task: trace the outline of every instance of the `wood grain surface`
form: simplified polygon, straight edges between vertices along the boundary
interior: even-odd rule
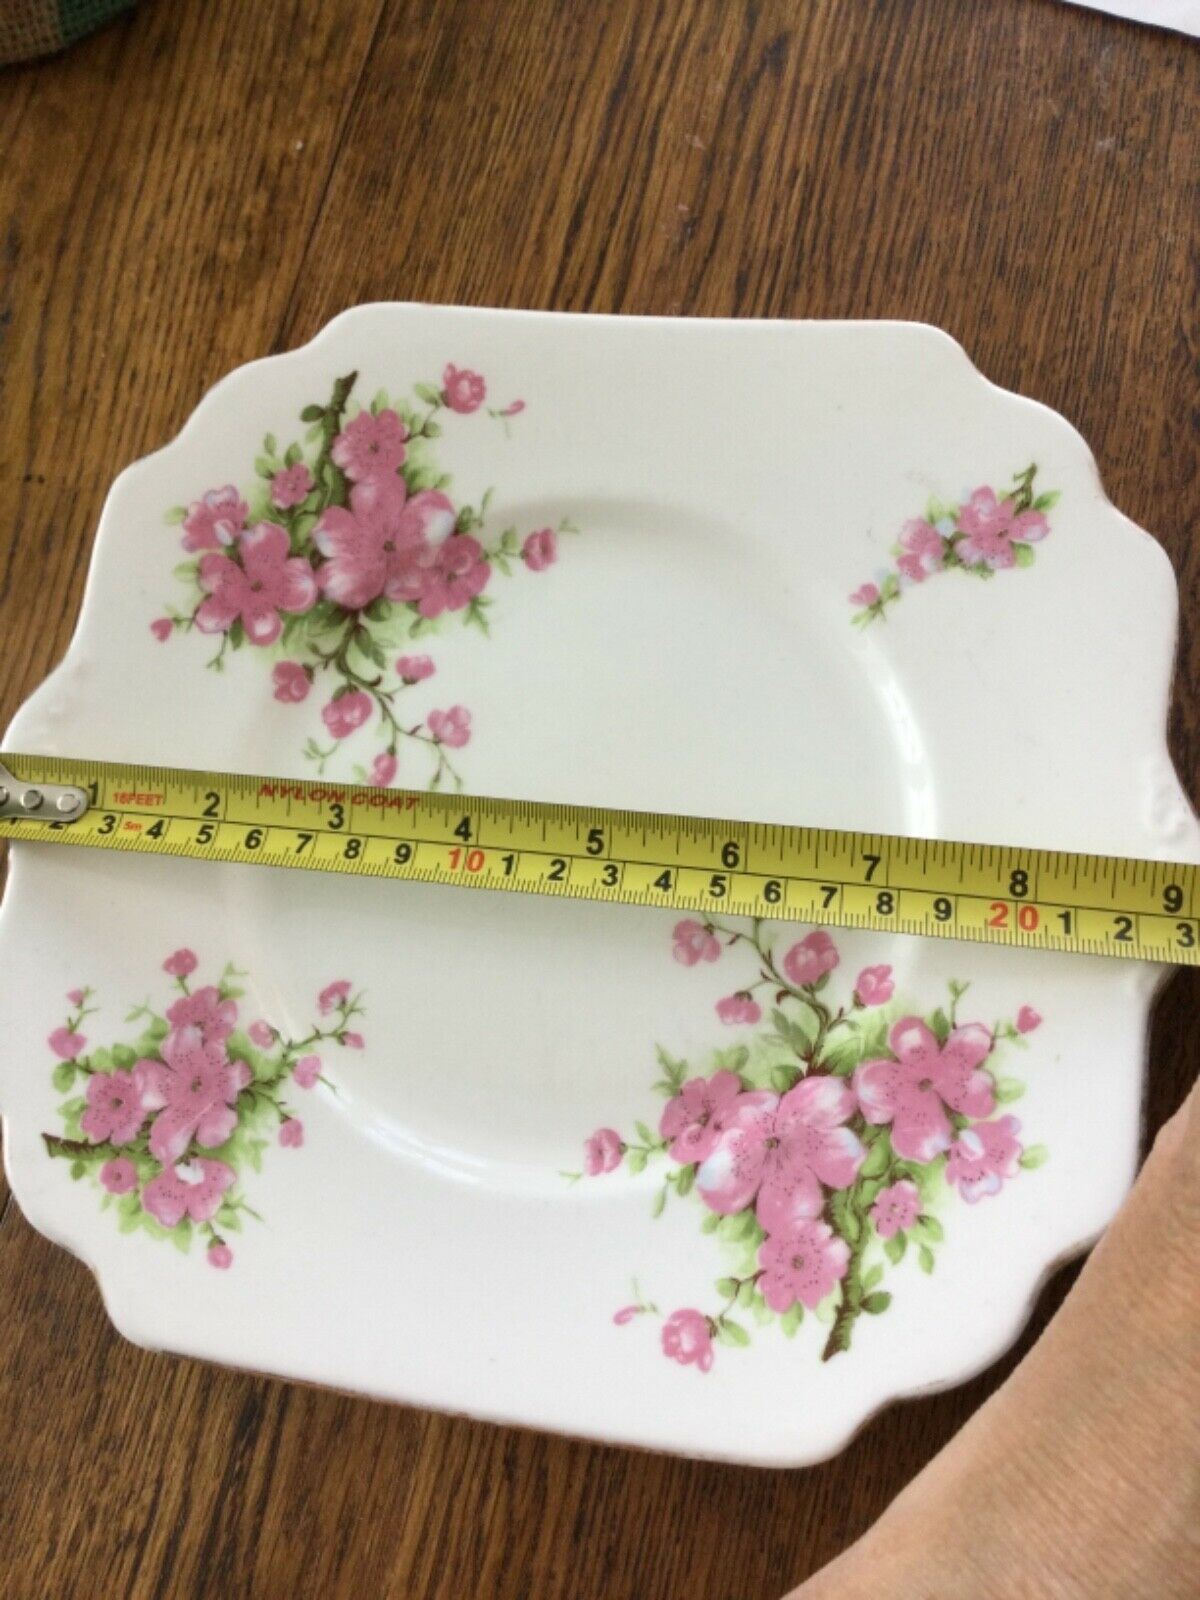
[[[105,489],[121,465],[172,437],[209,384],[239,362],[307,340],[334,311],[373,298],[703,315],[915,318],[956,334],[988,377],[1060,408],[1088,437],[1115,502],[1162,538],[1179,572],[1184,611],[1171,747],[1190,794],[1199,795],[1200,298],[1200,54],[1193,43],[1045,0],[296,0],[158,0],[56,60],[0,74],[0,710],[6,719],[66,648]],[[370,1596],[433,1599],[755,1600],[780,1594],[859,1534],[1003,1377],[1059,1303],[1071,1273],[1051,1284],[1019,1349],[972,1384],[879,1416],[837,1460],[806,1472],[770,1473],[680,1462],[410,1412],[146,1353],[114,1335],[87,1270],[31,1231],[0,1183],[0,1592],[7,1600]],[[1149,1131],[1179,1102],[1200,1061],[1199,976],[1191,973],[1167,990],[1152,1026]]]

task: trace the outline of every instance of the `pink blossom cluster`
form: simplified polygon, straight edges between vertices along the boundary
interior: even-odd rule
[[[888,1052],[862,1061],[847,1079],[809,1061],[807,1074],[784,1092],[749,1086],[738,1072],[727,1068],[680,1083],[663,1110],[658,1130],[670,1161],[690,1170],[695,1191],[709,1211],[723,1218],[751,1212],[764,1236],[758,1250],[757,1292],[774,1313],[818,1306],[846,1276],[852,1247],[837,1229],[833,1199],[853,1186],[868,1155],[869,1128],[887,1125],[893,1160],[906,1165],[875,1193],[868,1215],[880,1240],[911,1229],[922,1215],[921,1192],[910,1172],[944,1158],[945,1179],[970,1203],[995,1193],[1016,1174],[1022,1151],[1016,1117],[998,1116],[995,1080],[985,1065],[995,1045],[994,1033],[979,1024],[949,1026],[941,1039],[921,1017],[906,1014],[893,1023],[886,1035]],[[793,942],[776,965],[767,958],[762,982],[818,1005],[817,995],[841,960],[835,943],[822,929]],[[690,1308],[674,1313],[663,1326],[662,1347],[671,1358],[707,1371],[720,1321]],[[688,967],[719,960],[723,946],[712,925],[688,919],[675,925],[673,957]],[[600,1128],[585,1142],[585,1169],[590,1176],[616,1170],[630,1149],[615,1129]],[[894,984],[890,965],[864,967],[855,980],[851,1012],[863,1012],[892,1000]],[[741,990],[717,1002],[717,1014],[726,1024],[758,1023],[762,1011],[751,990]],[[1042,1020],[1032,1006],[1020,1009],[1014,1033],[1030,1033]]]
[[[192,949],[179,948],[164,960],[163,969],[174,981],[181,995],[165,1011],[166,1032],[152,1053],[143,1054],[126,1069],[107,1070],[92,1064],[86,1054],[87,1038],[77,1030],[88,990],[72,990],[67,998],[77,1011],[71,1022],[52,1031],[47,1042],[60,1061],[87,1075],[79,1126],[87,1145],[97,1146],[99,1184],[118,1198],[138,1192],[142,1208],[162,1227],[173,1230],[186,1220],[208,1228],[211,1241],[206,1257],[215,1268],[229,1267],[234,1254],[211,1226],[238,1176],[229,1160],[210,1154],[228,1143],[239,1124],[241,1104],[252,1082],[247,1062],[230,1054],[229,1043],[240,1018],[237,1001],[216,985],[188,987],[199,961]],[[337,1014],[334,1028],[314,1031],[313,1038],[333,1038],[350,1048],[362,1048],[362,1037],[345,1026],[355,1008],[349,983],[337,982],[323,990],[317,1002],[321,1015]],[[287,1047],[276,1065],[276,1082],[289,1078],[300,1089],[311,1089],[320,1077],[322,1061],[316,1053],[297,1054]],[[269,1082],[258,1089],[271,1098],[279,1114],[278,1142],[287,1149],[303,1145],[304,1123],[289,1113]],[[245,1034],[258,1051],[271,1052],[282,1043],[278,1031],[263,1019],[253,1019],[245,1026]]]

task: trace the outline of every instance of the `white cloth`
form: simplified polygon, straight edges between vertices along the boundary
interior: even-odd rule
[[[1175,30],[1200,37],[1200,0],[1071,0],[1074,4],[1084,5],[1132,20]]]

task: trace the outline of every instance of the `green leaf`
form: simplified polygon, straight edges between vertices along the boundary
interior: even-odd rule
[[[722,1217],[719,1227],[720,1236],[729,1242],[734,1243],[747,1239],[757,1230],[757,1222],[752,1210],[748,1209],[742,1212]]]
[[[1061,498],[1061,491],[1055,490],[1042,492],[1034,500],[1031,508],[1036,511],[1044,512],[1053,508]]]
[[[86,1164],[81,1160],[74,1160],[69,1168],[71,1180],[77,1181],[83,1178],[86,1172]]]
[[[373,621],[387,621],[392,617],[394,610],[393,603],[385,598],[381,597],[373,602],[370,606],[366,608],[365,614],[367,618]]]
[[[672,1057],[660,1044],[656,1049],[656,1057],[667,1079],[677,1085],[681,1085],[688,1072],[688,1063],[684,1059]]]
[[[815,1033],[806,1028],[801,1020],[792,1017],[777,1007],[771,1013],[773,1023],[781,1041],[790,1047],[798,1056],[806,1057],[811,1049]],[[806,1020],[812,1014],[805,1011]]]
[[[789,1091],[799,1080],[801,1075],[797,1068],[788,1064],[780,1063],[771,1068],[769,1074],[769,1080],[773,1089],[781,1095]]]
[[[1002,1077],[997,1080],[995,1086],[995,1099],[1000,1104],[1006,1104],[1014,1102],[1023,1096],[1026,1091],[1026,1086],[1022,1081],[1011,1077]]]
[[[134,1065],[137,1058],[136,1053],[130,1046],[118,1044],[112,1048],[112,1056],[114,1064],[119,1070],[126,1070]]]
[[[308,404],[299,413],[300,420],[307,423],[313,423],[322,422],[326,415],[326,407],[316,404]]]
[[[179,1252],[186,1254],[190,1250],[192,1239],[192,1226],[190,1218],[184,1218],[177,1226],[169,1231],[171,1242]]]
[[[830,1074],[846,1078],[851,1075],[862,1059],[862,1048],[860,1039],[852,1037],[844,1037],[822,1053],[821,1064]]]
[[[1044,1164],[1049,1158],[1049,1150],[1043,1143],[1028,1147],[1019,1158],[1019,1165],[1025,1170],[1035,1170]]]
[[[652,1218],[657,1218],[662,1215],[667,1203],[667,1187],[665,1183],[657,1193],[651,1212]]]
[[[264,436],[263,443],[263,447],[264,453],[268,456],[273,457],[277,456],[278,452],[277,440],[273,434],[268,433]]]
[[[861,1311],[871,1315],[879,1315],[888,1309],[892,1300],[892,1295],[886,1291],[878,1291],[865,1296],[861,1303]]]
[[[243,621],[239,616],[231,625],[228,632],[231,647],[236,650],[240,649],[245,639],[245,633]]]
[[[414,383],[414,392],[424,403],[431,406],[440,407],[442,403],[442,396],[440,391],[432,385],[423,382]]]
[[[187,512],[185,507],[176,505],[170,508],[164,513],[164,522],[168,525],[176,525],[180,524],[185,520]]]
[[[722,1343],[735,1347],[747,1347],[751,1342],[749,1333],[742,1325],[728,1318],[723,1318],[719,1325],[718,1336]]]
[[[790,1339],[794,1337],[804,1319],[804,1306],[797,1300],[782,1316],[780,1321],[783,1334]]]
[[[701,1232],[704,1234],[711,1234],[715,1232],[720,1225],[722,1219],[716,1212],[710,1212],[705,1215],[701,1224]]]
[[[696,1167],[694,1163],[679,1168],[676,1186],[677,1193],[681,1198],[686,1196],[692,1189],[695,1181]]]
[[[645,1123],[640,1121],[635,1121],[635,1129],[639,1137],[645,1145],[652,1146],[657,1142],[649,1129]]]
[[[741,1284],[737,1296],[737,1303],[740,1308],[749,1309],[755,1298],[755,1285],[751,1278],[745,1278]]]
[[[73,1062],[68,1060],[63,1060],[58,1062],[53,1071],[52,1078],[53,1087],[58,1091],[64,1093],[70,1090],[73,1085],[76,1073],[76,1069]]]
[[[883,1247],[888,1260],[894,1265],[899,1264],[905,1253],[907,1246],[907,1237],[905,1233],[899,1232],[883,1241]]]
[[[719,1297],[726,1300],[732,1300],[738,1292],[738,1284],[734,1278],[726,1276],[716,1280],[715,1285],[716,1292]]]
[[[370,409],[373,415],[377,415],[381,411],[389,408],[388,403],[388,395],[386,390],[381,388],[372,398],[370,402]]]
[[[306,430],[304,437],[306,443],[312,443],[323,436],[324,428],[322,421],[318,421]]]
[[[921,1270],[928,1274],[933,1273],[935,1260],[933,1253],[926,1244],[920,1244],[918,1251],[918,1260]]]
[[[944,1044],[949,1036],[950,1030],[950,1024],[949,1019],[943,1009],[939,1008],[933,1012],[929,1020],[929,1025],[939,1042]]]
[[[844,1239],[853,1247],[862,1235],[862,1223],[854,1208],[850,1198],[850,1190],[841,1190],[834,1193],[831,1199],[830,1207],[835,1226]]]
[[[877,1263],[864,1275],[862,1282],[862,1288],[865,1294],[873,1289],[882,1279],[884,1270],[881,1264]]]
[[[923,1239],[931,1243],[938,1243],[944,1240],[944,1230],[939,1220],[934,1216],[927,1214],[921,1214],[912,1230],[918,1239]]]
[[[89,1059],[91,1064],[96,1071],[110,1072],[113,1068],[112,1052],[103,1046],[91,1052]]]
[[[639,1174],[645,1170],[647,1163],[647,1154],[641,1149],[629,1149],[626,1154],[626,1160],[630,1171],[634,1174]]]
[[[1014,553],[1016,567],[1027,568],[1034,564],[1036,557],[1034,549],[1030,544],[1014,541],[1012,546]]]
[[[256,474],[264,479],[271,479],[277,469],[278,463],[264,456],[258,456],[254,463]]]
[[[749,1061],[749,1048],[743,1045],[715,1050],[713,1056],[714,1067],[718,1070],[726,1070],[737,1073],[743,1070]]]
[[[288,446],[284,456],[284,461],[286,466],[291,467],[297,465],[302,459],[302,449],[298,443],[294,442]]]
[[[886,1172],[890,1164],[892,1153],[889,1140],[885,1137],[874,1140],[859,1172],[860,1178],[879,1178]]]

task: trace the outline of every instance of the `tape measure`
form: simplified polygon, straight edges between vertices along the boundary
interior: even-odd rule
[[[660,907],[701,917],[718,913],[1192,965],[1200,964],[1200,865],[482,797],[17,754],[0,756],[0,837],[105,849]]]

